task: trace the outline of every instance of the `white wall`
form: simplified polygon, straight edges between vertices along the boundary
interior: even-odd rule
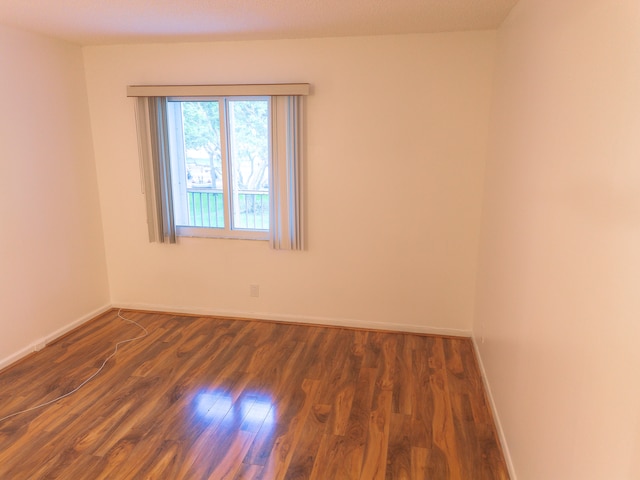
[[[113,303],[157,308],[428,331],[471,332],[484,162],[496,32],[469,33],[278,41],[111,46],[85,48],[86,72],[103,216],[111,293]],[[239,83],[274,83],[279,82],[310,82],[314,90],[307,103],[307,160],[308,250],[300,253],[271,251],[266,242],[182,238],[178,246],[148,244],[143,197],[140,188],[133,101],[124,97],[127,84]],[[260,284],[260,298],[249,298],[249,284]]]
[[[640,479],[640,348],[640,89],[640,4],[636,1],[568,0],[561,2],[521,0],[500,30],[495,111],[486,181],[475,334],[517,475],[520,480]]]
[[[98,194],[81,49],[63,42],[0,26],[0,91],[2,96],[0,116],[0,276],[0,367],[30,350],[31,345],[109,304],[109,297]]]

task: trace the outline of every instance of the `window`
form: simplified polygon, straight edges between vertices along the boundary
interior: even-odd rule
[[[308,94],[309,86],[305,84],[288,85],[176,86],[129,86],[128,95],[138,97],[136,110],[143,181],[146,200],[150,241],[176,243],[176,236],[191,236],[260,239],[270,240],[272,248],[289,249],[302,249],[302,227],[301,162],[302,144],[301,127],[302,111],[300,96]]]
[[[168,98],[167,103],[167,112],[173,205],[177,234],[184,236],[217,236],[268,239],[269,225],[270,114],[270,97],[219,97],[202,99]]]

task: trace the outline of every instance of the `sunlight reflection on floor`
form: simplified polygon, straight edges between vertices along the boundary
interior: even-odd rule
[[[195,413],[204,421],[224,424],[233,422],[241,425],[241,430],[256,431],[261,428],[270,428],[275,424],[276,410],[271,397],[257,392],[245,392],[234,402],[233,396],[224,390],[202,390],[196,394],[194,399]]]

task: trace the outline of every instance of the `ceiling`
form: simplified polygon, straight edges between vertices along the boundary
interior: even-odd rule
[[[0,23],[42,33],[83,45],[152,42],[257,39],[295,38],[394,34],[493,29],[501,24],[517,0],[0,0]]]

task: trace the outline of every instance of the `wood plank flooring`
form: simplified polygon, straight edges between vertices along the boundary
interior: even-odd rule
[[[0,422],[0,479],[195,479],[423,479],[500,480],[508,478],[470,340],[466,339],[226,319],[204,318],[127,311],[122,314],[149,329],[148,337],[122,346],[97,377],[74,394],[53,404]],[[140,334],[139,328],[118,318],[117,311],[108,312],[0,373],[0,418],[70,392],[100,367],[117,342]]]

